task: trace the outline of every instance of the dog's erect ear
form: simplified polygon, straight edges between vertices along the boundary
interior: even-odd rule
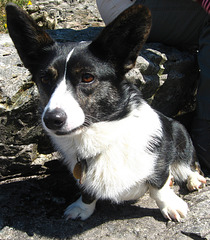
[[[99,57],[112,62],[120,67],[124,73],[134,67],[136,59],[138,55],[140,50],[145,42],[149,34],[151,26],[151,14],[148,8],[144,6],[140,5],[134,5],[126,10],[118,16],[115,20],[105,27],[97,38],[91,43],[89,47],[92,52]]]
[[[7,19],[7,24],[10,36],[14,43],[19,55],[25,66],[27,68],[33,73],[40,62],[44,57],[46,53],[46,47],[50,46],[55,43],[46,32],[40,28],[30,16],[18,6],[12,3],[8,3],[6,7]]]

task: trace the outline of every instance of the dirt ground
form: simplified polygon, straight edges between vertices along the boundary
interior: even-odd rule
[[[190,210],[186,219],[179,223],[168,221],[165,220],[154,202],[147,194],[137,202],[133,202],[117,205],[107,201],[99,201],[95,212],[87,221],[75,220],[70,220],[66,221],[63,217],[63,213],[66,207],[79,197],[79,190],[76,185],[74,180],[69,174],[64,166],[56,159],[45,164],[46,172],[38,175],[38,165],[34,167],[33,174],[19,178],[13,178],[2,181],[0,187],[0,239],[3,240],[58,239],[82,239],[86,240],[107,239],[129,240],[142,239],[174,239],[178,240],[193,239],[210,239],[210,214],[209,210],[210,198],[210,180],[208,179],[207,186],[199,192],[190,193],[184,188],[178,191],[178,186],[174,187],[178,194],[188,203]]]

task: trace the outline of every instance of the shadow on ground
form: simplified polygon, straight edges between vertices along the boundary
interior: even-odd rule
[[[61,42],[69,42],[67,41],[73,42],[86,41],[90,41],[94,39],[100,33],[103,28],[104,27],[88,27],[88,28],[80,30],[68,29],[47,30],[47,31],[53,39],[54,38],[56,41]]]
[[[159,209],[139,207],[134,205],[134,203],[128,203],[121,205],[116,205],[106,201],[98,201],[97,210],[91,218],[87,221],[73,220],[66,221],[63,217],[63,212],[67,206],[79,197],[79,190],[76,185],[74,179],[70,176],[65,167],[61,165],[57,160],[52,162],[48,162],[48,171],[43,175],[39,175],[27,177],[25,180],[19,181],[8,180],[8,183],[0,185],[0,216],[1,228],[8,226],[21,231],[26,232],[28,236],[32,236],[35,234],[52,238],[69,238],[107,222],[115,220],[120,220],[136,218],[142,218],[146,216],[154,217],[157,221],[164,221]]]

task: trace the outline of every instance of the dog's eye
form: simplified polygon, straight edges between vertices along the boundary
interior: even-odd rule
[[[47,77],[42,77],[41,79],[42,83],[46,84],[49,83],[50,79]]]
[[[82,75],[82,82],[85,83],[92,83],[90,82],[94,81],[94,76],[92,74],[86,73]]]
[[[45,84],[47,84],[51,82],[54,82],[56,79],[58,75],[58,73],[56,69],[52,67],[49,67],[47,70],[41,73],[41,82]]]

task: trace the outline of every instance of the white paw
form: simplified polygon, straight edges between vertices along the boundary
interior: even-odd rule
[[[182,218],[186,217],[188,210],[188,208],[187,203],[177,196],[177,195],[173,194],[177,197],[175,197],[168,202],[156,203],[158,204],[161,211],[163,215],[166,219],[173,220],[180,222],[181,218]]]
[[[197,172],[194,172],[188,177],[187,182],[187,187],[189,191],[199,190],[202,186],[203,187],[206,182],[206,179]]]
[[[90,204],[86,204],[82,201],[82,197],[80,197],[77,201],[68,206],[64,214],[64,215],[67,220],[70,219],[78,219],[85,220],[92,215],[95,209],[96,201],[96,200],[94,201]]]
[[[164,186],[160,189],[155,188],[151,186],[150,187],[150,194],[153,199],[155,199],[155,200],[163,215],[166,219],[172,220],[172,219],[179,222],[181,219],[182,218],[186,217],[188,211],[188,207],[186,202],[176,195],[173,190],[169,187],[169,183],[171,178],[170,179],[170,175]]]

